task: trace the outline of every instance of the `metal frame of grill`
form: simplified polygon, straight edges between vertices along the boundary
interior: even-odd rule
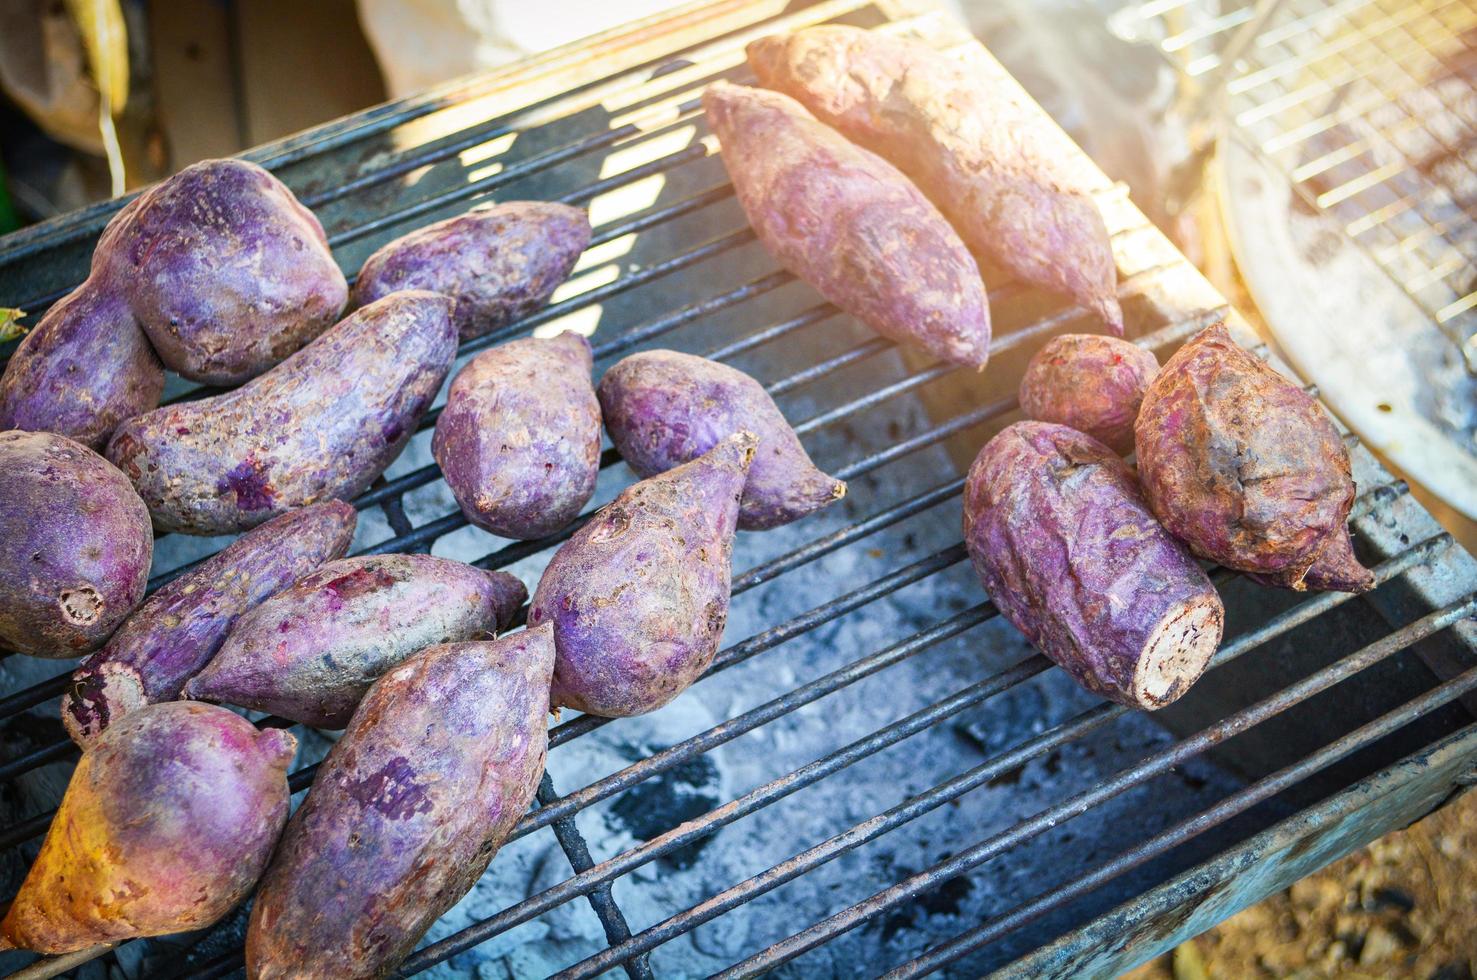
[[[777,352],[782,365],[836,313],[771,265],[715,294],[710,287],[678,306],[620,304],[644,287],[665,292],[678,276],[724,283],[705,263],[734,264],[753,236],[741,221],[719,232],[697,220],[732,197],[696,100],[712,77],[744,78],[742,44],[765,33],[833,20],[914,33],[957,56],[994,62],[945,16],[914,0],[824,0],[814,4],[703,2],[501,71],[330,124],[247,154],[277,172],[323,218],[339,261],[352,270],[371,248],[411,228],[532,186],[569,203],[595,204],[594,267],[544,311],[463,347],[463,355],[545,325],[601,311],[593,349],[600,365],[642,346],[683,343],[684,331],[728,317],[739,324],[699,352],[724,360]],[[968,973],[1004,966],[987,955],[1005,937],[1023,932],[1040,951],[1006,969],[1019,976],[1105,974],[1125,968],[1347,850],[1430,809],[1472,774],[1477,728],[1455,704],[1477,691],[1473,615],[1477,610],[1477,567],[1364,451],[1356,449],[1356,531],[1382,587],[1367,600],[1336,594],[1306,596],[1232,634],[1214,661],[1218,676],[1353,602],[1373,607],[1388,625],[1378,638],[1263,695],[1182,723],[1190,733],[1132,766],[746,957],[723,975],[749,976],[778,966],[1077,817],[1092,819],[1104,804],[1279,716],[1309,717],[1308,701],[1378,664],[1413,656],[1432,679],[1422,691],[1256,778],[1212,806],[944,943],[897,965],[894,976],[922,975],[956,963]],[[594,782],[561,794],[548,774],[514,839],[551,827],[575,874],[411,956],[404,972],[417,972],[582,896],[599,916],[610,946],[560,975],[593,976],[620,966],[632,978],[651,976],[650,951],[1062,747],[1107,730],[1126,710],[1103,704],[997,753],[970,769],[818,841],[797,841],[795,855],[661,921],[631,928],[610,888],[623,875],[916,736],[937,737],[945,722],[1053,669],[1039,654],[998,673],[962,679],[956,692],[598,863],[576,825],[576,816],[650,778],[979,627],[997,614],[981,592],[979,601]],[[923,362],[865,335],[802,369],[761,378],[773,396],[797,398],[854,370],[893,366],[859,394],[820,403],[795,427],[807,443],[868,413],[896,413],[900,404],[924,405],[927,422],[878,447],[825,466],[844,480],[874,479],[865,515],[836,527],[817,521],[813,538],[734,575],[735,595],[803,574],[806,567],[906,521],[956,507],[968,457],[1015,412],[1014,386],[1022,360],[1051,334],[1088,327],[1089,317],[986,271],[998,334],[985,377]],[[1130,333],[1162,357],[1197,330],[1228,314],[1248,346],[1256,342],[1211,287],[1044,116],[1039,119],[1098,195],[1114,239]],[[82,278],[95,235],[119,205],[111,201],[0,240],[0,303],[39,312]],[[735,667],[963,562],[962,543],[926,553],[721,649],[705,685]],[[426,550],[466,524],[459,512],[414,521],[407,499],[439,478],[435,466],[396,467],[355,505],[384,515],[390,531],[365,552]],[[698,192],[628,213],[601,213],[601,195],[692,167],[713,178]],[[921,493],[887,494],[885,469],[931,447],[947,447],[959,465]],[[664,258],[635,267],[599,255],[636,235],[662,235],[685,219],[707,229],[696,241],[688,228]],[[64,738],[0,764],[3,784],[76,757]],[[68,677],[67,673],[0,698],[0,720],[52,704]],[[240,952],[213,953],[203,945],[180,963],[180,974],[219,977],[240,968]],[[548,553],[569,531],[541,541],[504,545],[478,563],[498,568]],[[551,729],[551,772],[559,772],[559,747],[613,722],[580,716]],[[51,814],[40,813],[0,830],[0,850],[39,839]],[[1347,759],[1377,759],[1333,788],[1312,789],[1314,777]],[[106,950],[38,962],[26,975],[53,976]],[[786,311],[755,330],[736,316],[772,301]],[[1297,798],[1298,815],[1278,822],[1258,808],[1271,799]],[[291,775],[294,791],[310,785],[312,768]],[[170,397],[198,397],[173,379]],[[1237,577],[1219,570],[1217,586],[1235,587]],[[1129,873],[1147,868],[1154,874],[1148,887]],[[1445,728],[1409,734],[1440,716]]]

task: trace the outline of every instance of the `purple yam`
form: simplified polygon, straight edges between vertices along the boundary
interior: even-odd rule
[[[530,804],[544,769],[547,746],[546,723],[554,647],[549,626],[490,641],[431,646],[378,680],[365,697],[345,733],[322,764],[305,801],[292,818],[256,898],[247,937],[247,971],[252,978],[371,978],[389,975],[439,917],[470,890]]]
[[[1204,670],[1220,641],[1225,613],[1217,592],[1187,550],[1160,526],[1149,509],[1129,468],[1111,449],[1091,437],[1062,425],[1027,420],[1005,428],[983,448],[969,471],[964,500],[964,529],[967,551],[994,604],[1008,620],[1083,687],[1121,704],[1152,710],[1171,703],[1186,692]]]
[[[592,495],[600,467],[600,408],[591,383],[592,355],[587,339],[568,331],[552,339],[523,338],[485,351],[465,366],[453,380],[446,405],[436,424],[432,450],[462,511],[472,523],[504,538],[535,539],[555,532],[572,522]]]
[[[154,545],[147,510],[122,473],[93,451],[54,433],[0,432],[0,562],[0,647],[42,657],[59,658],[80,656],[99,648],[144,598]]]
[[[725,438],[743,429],[753,432],[759,440],[742,497],[738,525],[740,529],[762,530],[790,523],[844,497],[847,486],[816,468],[788,422],[763,387],[751,377],[729,366],[697,356],[666,350],[654,350],[631,355],[610,368],[603,376],[598,389],[602,414],[614,445],[628,464],[643,477],[653,476],[700,457]]]
[[[513,201],[445,220],[412,232],[383,246],[366,260],[354,285],[351,302],[358,307],[399,290],[422,289],[448,296],[456,301],[453,317],[462,341],[483,336],[539,310],[568,275],[590,242],[592,231],[585,210],[553,202]]]
[[[357,497],[398,456],[432,402],[455,356],[456,338],[450,319],[451,300],[424,291],[395,294],[357,311],[271,371],[228,393],[161,408],[121,425],[108,446],[108,455],[134,483],[159,529],[200,535],[244,531],[291,509],[328,499]]]
[[[668,702],[698,678],[711,663],[725,625],[730,593],[730,562],[741,494],[758,439],[750,432],[732,435],[696,460],[630,486],[599,512],[554,554],[539,583],[528,613],[529,626],[553,623],[557,656],[550,703],[607,718],[647,713]]]
[[[61,720],[74,741],[83,746],[124,715],[145,705],[177,699],[186,681],[211,660],[240,616],[324,563],[342,556],[349,547],[356,525],[356,512],[342,501],[330,501],[289,512],[253,530],[193,570],[167,584],[132,614],[101,650],[75,671],[61,702]]]
[[[1134,451],[1134,425],[1141,402],[1160,365],[1151,351],[1115,337],[1069,333],[1052,339],[1031,358],[1018,388],[1021,408],[1030,419],[1063,424],[1092,436],[1122,455]]]
[[[707,88],[702,99],[707,117],[722,144],[723,158],[739,201],[759,239],[785,268],[811,284],[829,301],[884,336],[950,362],[983,369],[989,355],[990,319],[984,285],[973,257],[937,208],[894,166],[817,121],[799,103],[784,94],[718,82]]]
[[[0,926],[0,949],[13,946],[53,955],[104,943],[202,929],[216,922],[245,897],[265,868],[289,813],[287,770],[296,750],[295,736],[277,729],[259,730],[242,717],[217,706],[176,702],[146,706],[118,722],[92,742],[79,761],[37,858]]]
[[[314,727],[343,729],[368,687],[385,672],[429,645],[482,638],[508,628],[528,594],[515,577],[432,556],[391,554],[331,561],[243,615],[209,664],[184,685],[184,696],[270,712]]]

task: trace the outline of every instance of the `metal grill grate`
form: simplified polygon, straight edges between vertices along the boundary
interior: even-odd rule
[[[921,362],[858,329],[768,261],[743,223],[697,106],[700,88],[715,77],[743,79],[742,44],[762,34],[832,19],[918,34],[959,57],[986,57],[940,15],[911,3],[834,0],[805,6],[767,2],[698,4],[666,19],[254,151],[322,215],[340,263],[352,270],[380,242],[494,196],[557,199],[591,206],[596,240],[575,278],[548,309],[462,348],[462,356],[537,328],[591,327],[598,366],[642,346],[671,345],[746,366],[779,399],[822,467],[855,485],[848,502],[784,532],[744,536],[736,552],[735,601],[795,592],[803,604],[722,650],[702,685],[724,685],[726,672],[880,605],[908,587],[966,573],[957,527],[963,467],[987,436],[1013,418],[1015,382],[1025,358],[1051,334],[1090,327],[1089,317],[986,271],[998,334],[986,376]],[[1477,752],[1477,726],[1452,703],[1477,688],[1468,619],[1477,608],[1477,569],[1367,454],[1358,451],[1356,526],[1382,587],[1373,599],[1382,625],[1346,651],[1324,640],[1323,658],[1288,681],[1224,709],[1203,702],[1179,722],[1192,732],[1091,785],[1065,795],[871,896],[846,894],[816,923],[780,922],[780,940],[747,952],[729,976],[770,970],[1078,818],[1100,819],[1114,799],[1142,787],[1173,795],[1159,778],[1263,723],[1325,717],[1327,702],[1310,700],[1380,663],[1404,663],[1420,677],[1286,765],[1274,765],[1160,833],[1149,833],[1080,874],[1027,882],[1012,906],[940,947],[905,949],[898,975],[925,973],[969,955],[964,971],[975,974],[1071,928],[1090,929],[1104,907],[1255,836],[1295,807],[1311,805],[1414,750]],[[813,762],[779,772],[722,804],[608,856],[592,855],[575,819],[638,785],[957,640],[991,663],[1002,637],[993,605],[977,598],[857,657],[838,651],[828,671],[562,795],[548,775],[513,840],[551,828],[574,874],[417,951],[404,971],[419,972],[584,896],[602,924],[609,948],[568,966],[564,976],[592,976],[620,965],[630,977],[652,976],[648,954],[710,921],[1001,781],[1064,747],[1089,746],[1132,713],[1102,704],[1047,727],[865,818],[826,813],[825,836],[786,840],[794,855],[660,921],[629,923],[611,887],[625,876],[888,751],[935,752],[951,721],[1042,678],[1051,667],[1040,655],[947,677],[944,694],[830,751],[818,740]],[[1161,356],[1228,311],[1213,290],[1079,153],[1063,147],[1096,190],[1114,238],[1130,332]],[[416,551],[481,540],[435,491],[439,473],[424,452],[434,410],[405,456],[361,499],[360,553]],[[78,281],[112,203],[0,240],[0,303],[39,311]],[[1307,630],[1335,632],[1365,603],[1341,594],[1279,597],[1280,607],[1234,618],[1259,591],[1221,570],[1214,577],[1231,602],[1233,633],[1216,659],[1217,676],[1230,677],[1239,658],[1262,660]],[[0,765],[0,780],[13,789],[43,767],[71,761],[76,750],[55,733]],[[65,673],[0,698],[0,718],[53,717]],[[513,566],[530,583],[567,531],[544,541],[508,543],[479,560],[484,568]],[[239,948],[222,952],[207,939],[182,956],[177,973],[219,977],[240,968]],[[562,747],[616,722],[579,716],[551,730],[550,773],[561,774]],[[0,830],[0,848],[11,854],[43,835],[51,813],[42,811]],[[839,591],[818,568],[843,555],[872,571],[863,585]],[[918,544],[871,556],[883,533],[919,527]],[[1331,789],[1314,778],[1350,756],[1370,760]],[[602,457],[602,499],[624,479],[610,450]],[[1372,836],[1401,819],[1392,806],[1359,823]],[[39,965],[37,976],[68,968],[99,951]],[[1456,635],[1455,656],[1438,662],[1431,642]],[[1448,782],[1450,773],[1433,763],[1410,781]],[[291,775],[295,791],[310,785],[311,766]],[[863,695],[886,702],[894,695],[873,684]],[[198,397],[175,380],[171,398]],[[1148,881],[1128,874],[1155,861]],[[1163,935],[1132,952],[1144,958]],[[999,945],[1019,933],[1024,946]]]

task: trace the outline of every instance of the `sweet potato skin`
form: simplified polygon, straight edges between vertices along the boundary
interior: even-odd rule
[[[1116,296],[1116,266],[1104,222],[1092,198],[1072,188],[1050,148],[1038,145],[1036,126],[1010,90],[918,41],[842,25],[826,25],[752,41],[746,52],[761,85],[786,93],[848,138],[895,164],[940,207],[971,249],[994,260],[1022,280],[1065,295],[1097,314],[1113,334],[1122,336],[1124,323]]]
[[[0,927],[0,938],[13,946],[54,954],[140,936],[155,936],[202,928],[217,921],[246,895],[261,874],[287,818],[289,799],[286,771],[295,753],[296,738],[276,728],[260,731],[238,715],[217,706],[176,702],[147,706],[121,720],[93,742],[78,763],[40,853]]]
[[[284,514],[244,535],[197,568],[162,587],[125,621],[104,647],[75,671],[60,704],[62,721],[72,739],[81,747],[124,715],[145,705],[177,698],[187,680],[211,660],[240,616],[324,563],[339,558],[348,550],[356,525],[356,512],[347,502],[328,501]]]
[[[368,556],[330,561],[241,617],[213,660],[184,685],[185,697],[226,703],[277,714],[319,728],[344,728],[365,692],[377,678],[418,651],[432,644],[475,639],[507,628],[528,595],[520,581],[504,572],[491,572],[448,559],[412,554]]]
[[[1031,419],[1066,425],[1096,438],[1121,455],[1134,451],[1134,422],[1144,395],[1160,366],[1152,352],[1127,341],[1099,335],[1065,334],[1046,343],[1029,362],[1018,390],[1022,410]]]
[[[444,476],[464,514],[474,525],[508,538],[535,539],[555,532],[574,520],[594,492],[600,457],[600,408],[590,378],[593,361],[587,339],[567,331],[552,339],[525,338],[500,345],[478,355],[456,375],[435,429],[432,448]]]
[[[323,763],[304,804],[293,817],[255,901],[247,939],[247,971],[252,978],[368,978],[388,975],[411,951],[433,922],[473,886],[532,800],[545,766],[549,682],[555,657],[551,629],[547,626],[491,641],[432,646],[383,676],[369,691],[345,733]]]
[[[781,412],[758,381],[736,369],[705,358],[668,350],[651,350],[628,356],[605,372],[598,388],[601,410],[613,443],[626,462],[642,477],[650,477],[702,456],[721,440],[743,429],[753,432],[759,441],[741,499],[738,528],[758,531],[790,523],[842,498],[847,486],[817,469]]]
[[[528,615],[529,627],[553,623],[557,655],[550,703],[609,718],[641,714],[667,703],[700,676],[711,663],[725,625],[730,591],[730,560],[741,494],[758,439],[750,432],[740,432],[722,441],[703,457],[626,488],[555,553],[536,590]]]
[[[199,534],[242,532],[292,508],[332,498],[349,499],[364,491],[403,448],[432,401],[454,358],[456,342],[448,298],[425,292],[403,292],[363,308],[270,371],[237,389],[212,397],[163,407],[121,425],[109,444],[108,455],[134,483],[160,530]]]
[[[990,321],[984,286],[975,261],[938,209],[893,166],[816,121],[798,102],[780,93],[717,82],[704,91],[703,102],[708,121],[721,141],[724,160],[739,200],[758,238],[783,266],[815,287],[824,297],[882,335],[950,362],[983,369],[989,354]]]
[[[154,545],[146,508],[121,473],[93,451],[54,433],[0,431],[0,559],[0,647],[42,657],[61,658],[83,655],[100,647],[144,597]]]
[[[1005,428],[983,448],[971,468],[965,489],[964,516],[965,542],[973,564],[996,607],[1032,642],[1085,688],[1124,705],[1155,709],[1183,695],[1194,676],[1181,678],[1152,699],[1135,690],[1134,673],[1150,633],[1169,609],[1187,601],[1204,603],[1211,610],[1205,627],[1215,632],[1209,650],[1219,641],[1224,615],[1218,595],[1197,562],[1155,521],[1127,465],[1103,443],[1065,426],[1027,420]]]
[[[1301,590],[1315,565],[1314,583],[1362,592],[1373,585],[1372,575],[1354,560],[1346,522],[1355,494],[1348,453],[1330,419],[1309,395],[1235,343],[1222,323],[1199,333],[1170,358],[1147,391],[1136,424],[1137,461],[1146,496],[1162,524],[1200,556],[1274,584]]]
[[[456,301],[453,317],[462,341],[486,335],[540,309],[569,274],[590,241],[592,232],[586,211],[556,202],[514,201],[461,215],[421,228],[383,246],[366,260],[353,288],[352,301],[356,308],[399,290],[422,289],[446,295]]]

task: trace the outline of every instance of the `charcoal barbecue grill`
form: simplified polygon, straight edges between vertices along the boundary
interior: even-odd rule
[[[742,535],[735,551],[734,613],[711,675],[648,719],[559,719],[538,800],[478,888],[506,880],[527,851],[551,835],[566,860],[492,908],[442,923],[402,970],[468,974],[533,930],[557,937],[563,922],[596,916],[603,939],[550,969],[566,976],[758,975],[1110,975],[1143,961],[1384,832],[1420,817],[1477,778],[1477,565],[1354,440],[1357,547],[1381,585],[1366,597],[1269,591],[1219,569],[1229,634],[1206,680],[1155,721],[1081,693],[1002,621],[968,571],[959,530],[962,475],[980,444],[1016,416],[1014,392],[1025,359],[1052,334],[1092,328],[1090,315],[986,270],[997,336],[985,374],[929,363],[859,328],[771,263],[743,222],[697,100],[714,78],[747,81],[742,45],[766,33],[830,21],[913,34],[990,72],[999,66],[942,12],[911,0],[708,0],[491,73],[345,119],[251,152],[320,214],[341,265],[352,273],[370,250],[410,229],[496,199],[543,198],[590,206],[596,239],[550,307],[461,349],[462,357],[511,337],[572,327],[591,335],[599,368],[633,350],[666,345],[736,363],[766,382],[821,466],[852,483],[847,500],[785,530]],[[1036,122],[1097,195],[1113,238],[1129,335],[1163,357],[1198,329],[1227,316],[1244,344],[1270,356],[1210,285],[1043,114]],[[503,543],[465,525],[428,456],[431,414],[405,455],[361,499],[356,552],[476,553],[480,566],[509,568],[531,585],[559,540]],[[67,671],[52,663],[29,685],[15,682],[29,658],[5,656],[0,801],[15,812],[0,834],[5,881],[12,895],[46,825],[75,754],[55,718]],[[110,201],[0,239],[0,304],[40,312],[83,278],[95,236],[119,205]],[[226,976],[241,969],[241,915],[180,942],[147,941],[35,962],[28,977],[146,963],[167,976]],[[665,802],[651,784],[726,758],[722,794]],[[156,587],[224,542],[162,538]],[[618,811],[651,825],[634,836],[591,838]],[[632,477],[607,450],[597,502]],[[599,743],[628,753],[602,771],[580,753]],[[658,742],[621,733],[676,717]],[[310,765],[290,777],[298,792],[312,781]],[[199,396],[172,378],[167,398]],[[706,891],[680,890],[701,870]],[[689,895],[666,908],[652,897]]]

